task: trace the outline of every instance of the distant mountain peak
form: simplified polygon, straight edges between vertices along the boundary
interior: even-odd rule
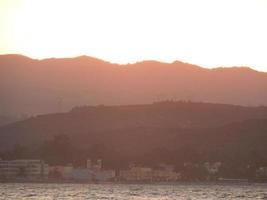
[[[81,55],[81,56],[74,57],[73,59],[75,60],[88,61],[93,62],[91,61],[96,62],[102,62],[109,63],[107,61],[100,59],[98,59],[98,58],[85,55]]]
[[[246,73],[257,72],[262,73],[266,73],[264,72],[260,72],[249,67],[245,66],[235,66],[231,67],[220,67],[212,69],[212,70],[219,71],[231,72]]]
[[[179,66],[177,67],[187,69],[198,70],[207,70],[206,68],[200,67],[200,66],[188,63],[176,60],[177,61],[172,62],[171,64],[175,66]]]
[[[142,60],[144,61],[139,61],[133,64],[129,64],[132,65],[145,66],[149,66],[164,65],[168,65],[169,63],[159,61],[155,60]]]
[[[19,60],[23,60],[21,59],[26,60],[35,60],[31,58],[20,54],[2,54],[4,55],[0,55],[0,59],[8,59],[12,60],[10,59]]]

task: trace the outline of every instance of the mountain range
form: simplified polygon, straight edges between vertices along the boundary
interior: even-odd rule
[[[86,56],[82,56],[73,58],[55,58],[39,60],[33,59],[20,55],[0,55],[0,120],[0,125],[6,123],[11,122],[10,118],[25,118],[33,115],[67,111],[76,106],[87,105],[113,105],[144,104],[166,100],[188,100],[202,102],[206,102],[252,106],[267,105],[267,73],[255,71],[246,67],[239,67],[207,69],[194,65],[177,61],[170,63],[165,63],[154,61],[146,61],[122,65],[110,63],[102,60]]]

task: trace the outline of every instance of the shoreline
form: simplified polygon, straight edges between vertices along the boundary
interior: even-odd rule
[[[127,185],[133,185],[137,184],[146,185],[196,185],[246,185],[253,185],[258,184],[263,185],[267,184],[267,182],[251,181],[200,181],[186,181],[166,182],[155,182],[135,181],[130,182],[128,181],[103,181],[99,182],[93,181],[87,181],[67,180],[0,180],[0,184],[19,183],[23,183],[28,184],[26,183],[35,184],[97,184],[106,184]]]

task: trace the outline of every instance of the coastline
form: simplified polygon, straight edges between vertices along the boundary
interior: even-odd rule
[[[263,185],[267,184],[266,180],[265,182],[257,181],[242,180],[220,181],[185,181],[165,182],[157,182],[137,181],[89,181],[69,180],[62,180],[56,179],[58,180],[50,179],[11,179],[7,180],[0,180],[0,184],[18,183],[22,183],[43,184],[104,184],[133,185],[137,184],[146,185],[253,185],[258,184]]]

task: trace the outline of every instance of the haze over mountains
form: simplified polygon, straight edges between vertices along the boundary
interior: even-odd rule
[[[42,115],[0,127],[0,153],[14,149],[9,153],[3,153],[2,156],[10,159],[12,156],[24,158],[41,158],[49,162],[58,164],[83,161],[88,157],[103,158],[108,167],[123,167],[133,161],[150,164],[163,162],[178,165],[188,162],[220,161],[238,165],[242,164],[246,165],[252,163],[263,167],[267,162],[267,148],[266,144],[267,134],[267,107],[248,107],[220,104],[181,102],[160,102],[152,104],[142,105],[116,106],[87,106],[74,108],[70,112]],[[63,136],[63,140],[52,141],[55,136]],[[65,136],[69,137],[69,142],[66,141]],[[57,144],[51,146],[46,144]]]
[[[73,58],[36,60],[18,55],[1,55],[0,60],[0,156],[7,159],[18,158],[40,158],[46,160],[50,163],[58,164],[74,162],[81,163],[88,157],[100,157],[104,159],[109,167],[117,167],[126,166],[132,161],[149,164],[165,162],[177,165],[186,162],[220,161],[234,163],[238,166],[242,163],[245,167],[249,162],[261,167],[267,163],[266,151],[267,127],[267,107],[262,105],[267,105],[267,74],[243,67],[208,69],[177,61],[169,64],[153,61],[146,61],[133,64],[123,65],[114,64],[90,57],[84,56]],[[27,119],[6,125],[5,124],[17,120],[11,117],[23,115],[35,115]],[[60,141],[52,140],[59,135]],[[59,151],[57,146],[64,148]],[[63,146],[57,145],[58,142]]]
[[[69,110],[73,107],[81,105],[96,105],[100,104],[111,105],[139,104],[150,103],[157,101],[168,100],[185,100],[209,102],[256,106],[261,105],[267,105],[267,73],[259,72],[253,70],[249,68],[227,68],[207,69],[197,66],[177,61],[169,64],[153,61],[146,61],[133,64],[123,65],[114,64],[90,57],[84,56],[74,58],[34,60],[20,55],[0,55],[0,92],[1,96],[0,101],[0,116],[6,121],[8,121],[6,116],[19,116],[24,114],[31,115],[36,114],[60,112]]]

